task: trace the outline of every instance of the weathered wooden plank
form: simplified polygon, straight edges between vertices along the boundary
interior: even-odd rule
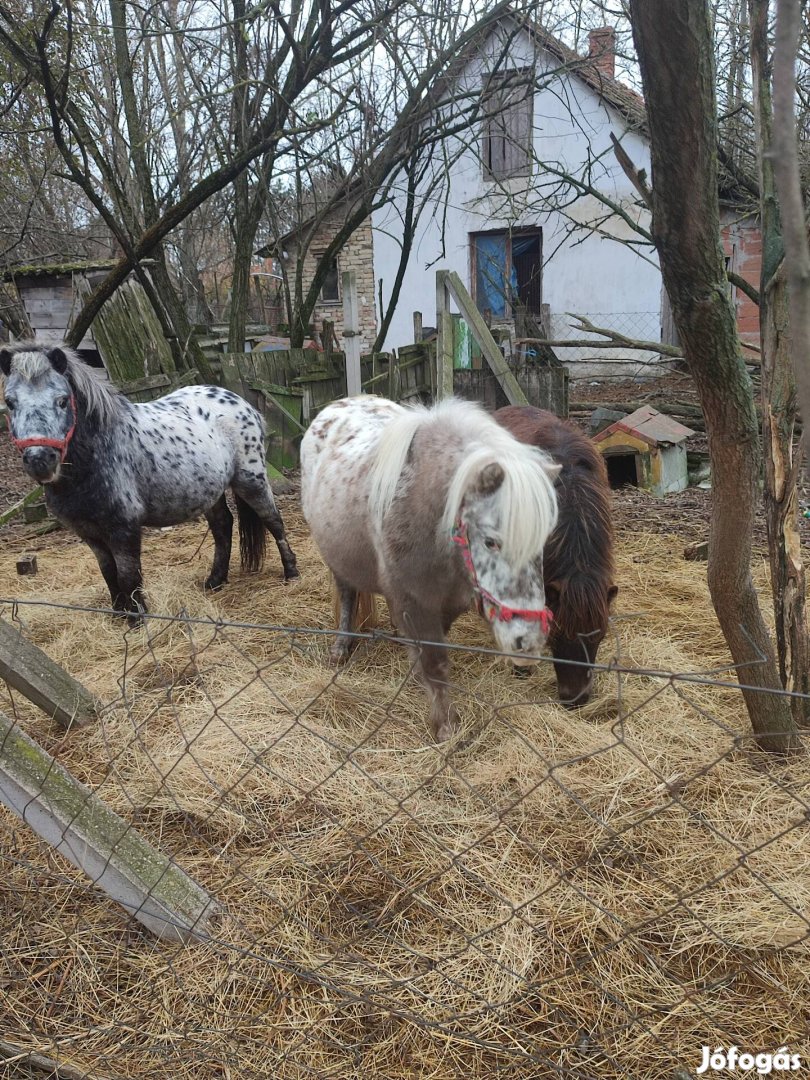
[[[37,501],[43,495],[43,488],[40,486],[29,492],[0,515],[0,526],[5,524],[19,513],[27,506]]]
[[[387,389],[388,399],[392,401],[398,401],[400,394],[400,376],[397,356],[395,354],[389,362],[388,375],[388,387]]]
[[[171,385],[171,381],[168,375],[164,374],[157,374],[130,381],[119,385],[119,389],[126,395],[156,389],[164,388]]]
[[[462,313],[468,326],[478,342],[484,356],[491,368],[510,404],[515,405],[529,405],[527,398],[507,364],[485,322],[457,273],[453,271],[446,272],[438,271],[437,278],[439,273],[446,273],[445,284]]]
[[[82,784],[6,715],[0,712],[0,800],[64,857],[87,876],[147,929],[165,939],[180,941],[206,937],[206,925],[217,906],[210,895],[164,854],[153,847],[126,821],[105,804],[91,789]]]
[[[253,384],[253,388],[265,395],[270,408],[282,415],[284,420],[291,423],[302,434],[307,428],[298,418],[304,393],[296,393],[288,388],[269,383],[256,379]]]
[[[0,677],[40,708],[49,716],[65,727],[87,725],[94,717],[97,711],[93,697],[84,687],[38,647],[26,639],[16,627],[0,618]]]
[[[106,303],[93,322],[93,332],[98,348],[110,377],[116,384],[127,383],[146,376],[163,373],[171,375],[175,372],[174,358],[159,321],[140,283],[130,277]],[[90,282],[82,276],[76,275],[76,290],[84,298],[91,290]]]
[[[437,347],[436,360],[437,375],[436,380],[436,394],[438,401],[453,395],[453,330],[452,317],[448,309],[448,282],[449,272],[440,270],[436,274]]]

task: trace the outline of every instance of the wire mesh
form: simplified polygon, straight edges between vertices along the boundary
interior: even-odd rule
[[[572,316],[563,312],[553,312],[550,319],[550,339],[557,341],[577,341],[577,346],[557,346],[555,350],[562,361],[571,367],[572,374],[576,376],[595,374],[627,377],[637,374],[649,376],[671,365],[671,360],[657,352],[625,347],[619,344],[612,346],[605,337],[578,328]],[[590,323],[638,342],[658,342],[661,337],[661,317],[659,311],[641,312],[584,313],[583,317]],[[585,340],[593,340],[594,347],[582,345]]]
[[[319,628],[156,615],[121,636],[93,606],[27,601],[4,609],[23,633],[44,638],[69,613],[75,650],[109,639],[109,691],[92,726],[64,734],[10,689],[2,709],[107,806],[211,895],[219,911],[185,944],[158,940],[13,815],[0,810],[0,921],[4,1014],[0,1043],[7,1076],[35,1066],[66,1077],[604,1077],[693,1075],[705,1044],[808,1053],[810,890],[807,872],[810,777],[805,759],[773,760],[756,750],[744,723],[733,673],[722,669],[670,672],[628,660],[625,622],[616,620],[600,654],[601,712],[561,709],[547,657],[530,680],[512,678],[498,654],[486,647],[452,646],[453,693],[465,720],[457,737],[440,746],[429,742],[426,699],[413,677],[413,653],[390,632],[363,636],[346,669],[328,667],[329,634]]]

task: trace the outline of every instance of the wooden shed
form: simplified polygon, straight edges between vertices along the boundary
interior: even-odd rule
[[[177,380],[174,359],[157,317],[140,282],[131,274],[102,308],[77,350],[90,365],[105,368],[111,379],[135,400],[148,400],[174,386]],[[64,341],[69,329],[87,297],[117,263],[116,259],[55,263],[11,268],[2,276],[15,285],[35,337],[47,343],[58,344]]]
[[[644,406],[624,418],[615,422],[594,437],[594,442],[605,459],[611,486],[618,487],[630,483],[659,496],[683,490],[688,486],[687,458],[685,440],[695,432],[650,406]]]
[[[35,337],[44,342],[58,344],[64,340],[73,319],[83,304],[81,285],[93,289],[116,263],[115,259],[90,261],[74,260],[11,268],[3,274],[4,280],[12,282],[16,287]],[[79,350],[89,362],[100,365],[97,343],[91,330],[80,343]]]

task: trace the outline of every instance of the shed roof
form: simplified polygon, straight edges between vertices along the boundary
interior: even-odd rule
[[[22,277],[37,277],[69,275],[78,272],[84,273],[95,271],[108,270],[117,265],[117,260],[113,259],[101,260],[83,260],[78,258],[73,260],[65,260],[58,262],[19,265],[5,268],[1,275],[0,279],[7,281]]]
[[[118,265],[121,260],[116,258],[102,259],[82,259],[77,258],[58,261],[29,264],[21,264],[4,268],[0,274],[0,281],[13,281],[20,278],[32,278],[70,276],[76,273],[86,274],[109,271]],[[139,261],[140,265],[147,268],[152,268],[156,264],[154,258],[144,258]]]
[[[694,432],[667,415],[659,412],[651,406],[644,406],[611,425],[595,436],[593,441],[598,444],[612,434],[621,432],[634,435],[652,447],[668,444],[677,444],[683,441]]]

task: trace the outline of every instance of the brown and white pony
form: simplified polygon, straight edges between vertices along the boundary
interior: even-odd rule
[[[546,545],[544,555],[545,595],[554,616],[549,640],[561,703],[571,707],[583,706],[590,698],[597,650],[607,631],[611,603],[619,588],[613,583],[613,533],[610,489],[604,460],[589,439],[571,424],[547,411],[528,406],[509,406],[494,412],[494,418],[519,440],[546,451],[561,468],[556,484],[559,510],[557,524]]]
[[[455,710],[449,697],[447,649],[442,645],[453,622],[476,601],[493,632],[498,648],[519,663],[530,663],[546,643],[550,616],[544,596],[542,551],[558,517],[554,480],[559,470],[546,454],[515,439],[478,405],[452,398],[431,408],[406,408],[380,398],[364,396],[334,402],[319,413],[301,444],[301,495],[304,514],[320,552],[335,577],[340,599],[339,633],[331,654],[334,663],[345,661],[354,642],[353,626],[360,593],[383,594],[398,632],[413,640],[414,660],[429,695],[432,730],[437,741],[449,738],[455,727]]]

